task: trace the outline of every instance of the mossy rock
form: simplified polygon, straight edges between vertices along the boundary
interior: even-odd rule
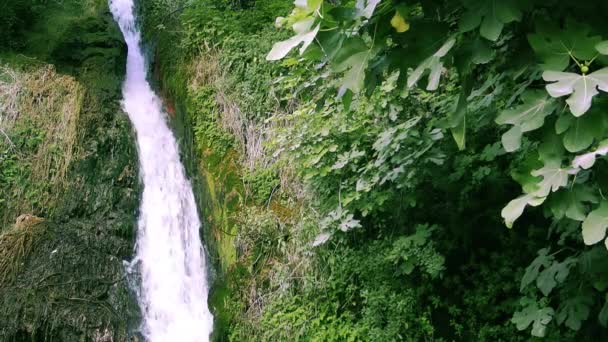
[[[110,227],[116,225],[116,218],[102,221],[76,220],[61,224],[45,222],[38,223],[31,234],[32,241],[24,255],[19,255],[19,272],[8,278],[0,287],[0,305],[3,309],[0,313],[0,340],[22,340],[26,335],[30,340],[59,341],[80,341],[83,337],[88,341],[104,335],[112,336],[115,341],[125,341],[131,337],[139,319],[139,314],[126,277],[123,262],[130,254],[131,246],[125,239],[112,235]],[[14,226],[13,230],[25,229]]]
[[[49,1],[47,9],[24,36],[25,46],[22,50],[3,52],[3,56],[23,56],[32,63],[16,65],[27,73],[29,68],[50,63],[55,65],[58,73],[71,75],[82,88],[82,100],[77,125],[77,152],[70,164],[63,187],[55,192],[55,200],[46,207],[32,206],[31,214],[44,220],[31,233],[23,246],[11,261],[10,275],[0,282],[0,341],[117,341],[142,340],[137,334],[140,314],[130,279],[126,276],[125,261],[130,259],[133,251],[135,226],[141,186],[138,179],[137,155],[134,134],[127,116],[120,108],[121,89],[126,55],[126,51],[120,32],[111,17],[105,1],[83,1],[67,0],[61,3]],[[1,234],[20,234],[18,228],[5,224],[0,229]],[[6,58],[4,62],[11,62],[20,58]],[[22,213],[10,212],[11,218]],[[4,207],[0,207],[0,218],[3,214]]]

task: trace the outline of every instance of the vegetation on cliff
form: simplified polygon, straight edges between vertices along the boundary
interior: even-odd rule
[[[162,89],[187,105],[182,109],[193,125],[196,150],[204,174],[211,194],[222,194],[205,209],[211,229],[223,247],[212,250],[222,265],[213,298],[220,325],[218,337],[233,340],[528,340],[530,335],[555,340],[596,339],[606,335],[606,247],[594,244],[603,239],[603,164],[605,128],[603,95],[581,96],[581,84],[604,90],[606,28],[598,11],[599,2],[435,1],[296,1],[294,10],[290,1],[150,2],[142,7],[145,31],[155,48]],[[227,198],[239,200],[226,207]]]
[[[128,119],[119,108],[120,85],[124,72],[125,50],[119,30],[113,22],[105,1],[4,1],[0,21],[0,197],[0,341],[126,341],[137,326],[139,313],[124,272],[123,260],[129,258],[133,247],[133,228],[138,200],[137,164],[135,147]]]
[[[177,133],[205,223],[202,234],[217,269],[210,301],[216,318],[215,339],[238,341],[364,341],[435,340],[443,341],[599,340],[608,338],[608,254],[605,244],[608,213],[605,178],[608,124],[604,114],[608,84],[608,29],[602,16],[608,9],[602,1],[436,0],[296,0],[150,0],[138,4],[154,75]],[[120,81],[124,70],[124,46],[103,0],[6,0],[0,16],[0,284],[0,340],[127,340],[139,316],[121,262],[131,254],[138,193],[134,145],[128,122],[118,106]]]

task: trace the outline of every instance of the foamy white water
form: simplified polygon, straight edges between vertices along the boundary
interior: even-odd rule
[[[180,161],[176,140],[167,124],[161,101],[153,91],[146,78],[147,74],[145,59],[140,46],[141,36],[135,24],[133,0],[109,0],[111,10],[123,33],[128,49],[126,80],[123,85],[123,106],[136,130],[141,176],[144,186],[140,207],[135,259],[132,264],[138,268],[141,278],[138,300],[143,316],[141,332],[149,342],[191,342],[208,341],[213,328],[213,317],[207,306],[208,289],[205,256],[199,235],[200,223],[191,186]]]

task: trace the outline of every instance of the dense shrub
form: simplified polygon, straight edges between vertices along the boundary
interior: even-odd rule
[[[34,23],[40,9],[41,11],[46,0],[3,0],[1,4],[0,19],[0,48],[5,48],[9,47],[14,48],[23,46],[22,38],[25,29],[29,28]]]

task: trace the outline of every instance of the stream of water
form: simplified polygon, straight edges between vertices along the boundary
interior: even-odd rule
[[[161,99],[155,94],[147,80],[147,68],[141,46],[141,36],[136,24],[134,12],[134,0],[110,0],[110,8],[122,31],[128,47],[127,72],[123,88],[123,108],[127,113],[136,131],[141,177],[144,186],[140,207],[135,258],[132,263],[142,277],[138,292],[138,300],[143,316],[141,332],[149,342],[191,342],[208,341],[213,328],[213,317],[207,306],[208,290],[205,255],[199,235],[200,222],[191,185],[187,178],[179,157],[177,142],[167,123],[167,114],[163,111]]]

